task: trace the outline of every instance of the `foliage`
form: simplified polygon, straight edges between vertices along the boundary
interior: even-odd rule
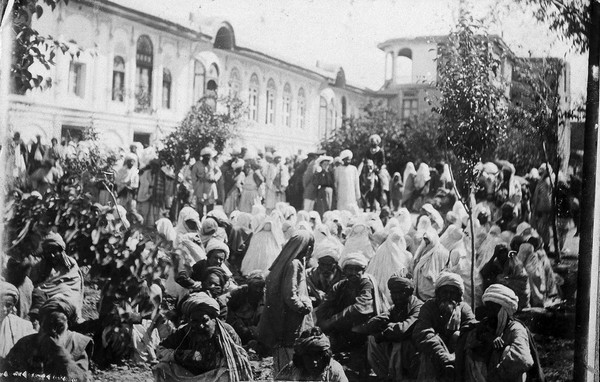
[[[242,104],[240,100],[228,97],[218,100],[219,103],[214,110],[214,99],[206,97],[199,100],[191,109],[181,123],[168,135],[162,139],[162,148],[159,152],[159,157],[175,169],[176,174],[188,163],[190,158],[199,158],[201,149],[211,144],[216,151],[222,151],[226,143],[238,137],[239,122],[243,112]]]
[[[442,138],[439,127],[440,123],[439,115],[432,113],[427,113],[411,118],[404,126],[405,133],[404,142],[404,162],[413,161],[415,164],[422,160],[430,165],[444,161],[448,159],[448,151],[445,147],[440,145]]]
[[[64,153],[64,157],[61,161],[61,166],[64,172],[64,178],[68,179],[73,177],[78,178],[84,174],[99,181],[105,179],[108,175],[110,167],[117,161],[119,154],[114,148],[110,148],[102,144],[98,140],[98,134],[94,128],[89,128],[84,131],[83,139],[75,145],[67,145]]]
[[[32,65],[37,63],[43,65],[48,71],[54,65],[57,53],[70,54],[72,58],[80,56],[81,51],[73,40],[68,42],[60,41],[49,35],[45,37],[31,27],[31,22],[34,16],[38,18],[42,17],[44,10],[42,4],[48,5],[53,11],[61,2],[68,5],[68,0],[15,0],[12,11],[13,21],[13,31],[15,38],[13,49],[13,62],[11,68],[11,76],[13,80],[13,91],[18,94],[23,94],[28,90],[36,88],[50,87],[53,80],[49,77],[45,78],[30,71]]]
[[[460,20],[455,31],[450,34],[447,41],[439,46],[437,59],[439,80],[436,87],[441,94],[434,109],[440,116],[440,134],[445,147],[449,148],[461,165],[454,168],[457,186],[468,193],[478,177],[474,170],[479,161],[491,159],[498,139],[503,135],[507,121],[505,88],[501,74],[502,62],[505,54],[500,47],[472,17],[464,16]]]

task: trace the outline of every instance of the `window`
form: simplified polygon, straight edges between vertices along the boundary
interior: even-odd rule
[[[194,103],[198,101],[202,97],[204,93],[205,71],[203,64],[200,61],[196,60],[194,62],[194,69],[193,90],[194,88],[193,95]]]
[[[320,97],[319,118],[319,126],[321,135],[326,135],[327,133],[327,102],[325,98],[324,97]]]
[[[232,50],[234,46],[234,36],[233,31],[225,27],[221,27],[216,34],[213,46],[215,49],[219,49]]]
[[[283,96],[283,122],[286,127],[291,127],[291,100],[292,102],[291,86],[287,82],[284,87]]]
[[[123,102],[124,100],[125,70],[125,62],[122,56],[115,56],[113,62],[113,67],[112,90],[112,100],[114,101]]]
[[[334,128],[333,123],[334,125],[334,110],[333,103],[332,101],[328,104],[327,115],[326,132],[326,136],[328,135],[330,131]]]
[[[276,90],[275,83],[273,79],[269,79],[267,84],[266,101],[267,102],[265,122],[267,124],[274,124],[275,122],[276,94]]]
[[[341,109],[342,117],[345,118],[346,118],[347,114],[347,102],[345,97],[343,96],[341,99]]]
[[[234,98],[238,98],[239,96],[241,85],[241,77],[237,68],[234,68],[231,70],[229,82],[230,97]]]
[[[85,96],[85,64],[76,62],[70,62],[69,81],[69,91],[70,93],[82,98]]]
[[[396,83],[400,84],[413,83],[412,77],[413,71],[412,50],[405,48],[400,50],[396,59],[396,64],[394,69],[396,74]]]
[[[407,118],[409,118],[418,114],[418,100],[416,99],[404,99],[402,103],[402,117],[406,119]]]
[[[149,37],[145,35],[141,35],[137,41],[136,58],[137,75],[136,82],[136,109],[139,111],[150,109],[152,102],[152,80],[153,58],[153,50],[152,43]]]
[[[136,142],[140,142],[145,148],[149,147],[151,134],[145,133],[134,132],[133,141]]]
[[[162,90],[162,107],[166,109],[170,109],[171,107],[171,87],[172,79],[170,71],[168,69],[164,69],[163,71]]]
[[[304,89],[300,88],[298,92],[298,126],[300,129],[304,129],[305,127],[306,102]]]
[[[258,76],[253,73],[250,79],[249,94],[249,118],[254,121],[258,122],[258,105],[259,83]]]
[[[61,130],[61,140],[63,140],[64,139],[67,143],[75,139],[77,141],[78,141],[82,140],[84,135],[85,127],[80,126],[62,125]]]

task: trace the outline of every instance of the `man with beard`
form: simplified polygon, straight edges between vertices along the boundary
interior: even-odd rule
[[[243,381],[252,379],[252,373],[246,352],[241,346],[241,341],[231,326],[218,319],[219,309],[218,302],[204,293],[198,293],[191,296],[182,305],[182,310],[187,320],[187,324],[168,337],[159,345],[157,352],[160,362],[153,370],[156,382],[169,381],[184,381],[195,380]]]
[[[395,274],[388,281],[388,285],[394,305],[389,311],[371,319],[367,325],[372,334],[369,338],[367,357],[373,370],[379,378],[392,381],[398,381],[404,378],[416,378],[416,374],[418,362],[418,356],[412,336],[413,330],[421,309],[423,302],[413,295],[414,289],[414,284],[410,276],[405,277],[401,275]]]
[[[353,369],[364,375],[366,363],[366,347],[367,335],[354,330],[374,316],[381,313],[387,309],[377,287],[377,284],[373,277],[364,272],[369,260],[360,252],[352,252],[343,256],[340,262],[341,267],[346,278],[335,284],[322,303],[316,310],[317,324],[332,340],[332,348],[333,352],[350,351],[350,361]]]
[[[453,381],[455,372],[455,351],[460,332],[465,330],[475,323],[475,317],[468,304],[462,301],[464,287],[462,279],[459,275],[448,272],[442,272],[436,281],[434,297],[423,304],[413,334],[413,338],[417,346],[417,350],[421,353],[418,380],[423,381]]]
[[[308,269],[306,278],[310,297],[314,307],[319,306],[327,294],[337,282],[341,281],[343,277],[342,271],[338,264],[340,258],[341,246],[333,241],[326,239],[319,243],[315,248],[313,252],[313,257],[317,262],[319,266]]]

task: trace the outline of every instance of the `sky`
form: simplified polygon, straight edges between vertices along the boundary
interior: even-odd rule
[[[114,0],[120,3],[175,20],[189,21],[191,11],[198,19],[213,18],[226,20],[233,26],[237,45],[257,50],[310,68],[315,66],[317,61],[343,66],[349,84],[378,90],[382,86],[384,77],[384,53],[377,48],[377,44],[391,38],[447,34],[457,22],[459,0],[165,0],[158,2],[149,2],[145,0]],[[573,53],[568,43],[561,41],[543,25],[538,24],[531,15],[531,10],[515,5],[515,0],[462,0],[476,18],[484,18],[489,33],[501,35],[512,51],[521,56],[551,56],[565,58],[571,64],[571,89],[572,99],[576,100],[585,95],[587,66],[587,57]]]

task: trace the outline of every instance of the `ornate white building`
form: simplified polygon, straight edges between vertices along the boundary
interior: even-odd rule
[[[54,137],[74,136],[87,127],[93,126],[110,145],[124,146],[133,141],[151,144],[175,127],[183,118],[193,103],[209,92],[235,95],[245,102],[248,112],[242,127],[243,144],[262,149],[283,149],[290,153],[306,152],[315,148],[320,138],[340,125],[343,116],[357,115],[362,105],[374,94],[368,90],[348,85],[342,67],[324,67],[306,68],[236,44],[234,27],[225,20],[207,19],[190,13],[189,20],[170,20],[168,15],[162,18],[106,0],[75,0],[65,7],[62,3],[53,11],[46,9],[40,20],[33,16],[32,25],[42,35],[47,34],[65,41],[74,40],[83,51],[79,56],[57,54],[56,65],[49,70],[37,69],[42,75],[54,78],[52,87],[43,91],[32,91],[23,95],[11,94],[9,100],[9,125],[13,131],[20,131],[26,142],[39,133],[46,144]]]

